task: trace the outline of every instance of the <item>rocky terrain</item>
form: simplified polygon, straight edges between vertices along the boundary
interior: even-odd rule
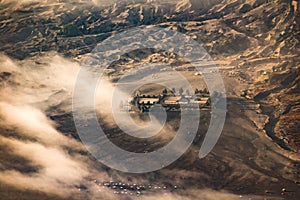
[[[78,199],[251,199],[299,199],[300,163],[300,138],[299,134],[300,106],[299,84],[300,74],[300,2],[289,0],[164,0],[98,1],[80,0],[16,1],[0,0],[0,48],[1,54],[0,65],[0,136],[0,196],[6,199],[67,199],[71,196]],[[228,100],[228,110],[226,122],[220,141],[211,154],[202,160],[198,160],[197,153],[208,123],[207,117],[201,122],[203,126],[189,151],[177,161],[170,166],[157,172],[140,175],[125,174],[110,169],[95,161],[79,143],[71,113],[71,104],[72,82],[79,67],[78,63],[92,51],[97,44],[111,36],[134,27],[145,27],[156,26],[178,31],[191,37],[204,47],[219,67],[225,84]],[[112,77],[117,78],[129,66],[141,63],[170,63],[179,68],[187,64],[174,55],[152,49],[141,52],[132,52],[114,63]],[[130,139],[124,137],[117,128],[112,128],[109,138],[127,150],[136,151],[136,147],[130,147]],[[53,160],[58,159],[62,163],[55,165],[41,158],[43,153]],[[38,134],[39,131],[55,135],[53,141]],[[139,150],[149,141],[136,142]],[[176,130],[176,120],[170,123]],[[33,106],[34,108],[21,107],[24,105]],[[40,124],[33,127],[25,124]]]

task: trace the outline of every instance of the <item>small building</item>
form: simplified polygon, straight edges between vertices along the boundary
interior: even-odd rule
[[[163,103],[167,105],[177,105],[178,104],[178,100],[181,98],[174,96],[167,96],[163,99]]]
[[[140,104],[146,104],[153,105],[159,103],[160,99],[157,97],[149,97],[149,98],[147,97],[145,98],[139,98],[138,103],[138,104],[142,105]]]
[[[178,103],[181,105],[185,105],[189,104],[190,100],[191,99],[184,98],[180,98],[182,99],[178,100]]]
[[[206,105],[208,103],[209,99],[208,97],[204,97],[202,98],[198,98],[191,100],[191,102],[189,103],[201,105]]]

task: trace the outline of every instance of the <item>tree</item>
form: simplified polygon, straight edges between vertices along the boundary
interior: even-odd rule
[[[199,92],[198,88],[195,89],[195,94],[198,94]]]
[[[168,92],[166,88],[162,91],[163,96],[164,95],[167,95]]]
[[[172,93],[175,94],[176,93],[176,89],[174,88],[172,88]]]
[[[207,102],[206,101],[206,106],[210,106],[211,104],[211,98],[210,96]]]
[[[189,97],[190,93],[189,89],[188,88],[186,91],[186,95],[188,95]]]
[[[180,88],[179,90],[179,94],[182,95],[183,93],[183,88]]]

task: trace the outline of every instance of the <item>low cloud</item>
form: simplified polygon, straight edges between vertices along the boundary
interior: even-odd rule
[[[12,170],[7,170],[0,173],[0,180],[5,183],[10,184],[25,189],[37,190],[55,194],[64,195],[75,189],[75,186],[80,184],[84,178],[89,175],[89,171],[84,163],[77,158],[69,155],[62,149],[58,147],[46,146],[33,142],[26,142],[18,140],[1,137],[0,142],[8,146],[12,152],[12,153],[30,160],[31,164],[39,168],[38,172],[33,174],[24,174],[18,171]]]
[[[29,106],[15,106],[4,102],[0,102],[0,115],[3,120],[1,124],[2,126],[6,126],[15,128],[20,134],[25,135],[31,138],[37,139],[40,142],[47,145],[58,146],[63,146],[63,145],[78,149],[82,149],[81,145],[73,139],[67,137],[63,135],[54,128],[54,123],[49,120],[41,111],[33,107]]]
[[[71,104],[72,89],[79,69],[79,64],[56,55],[45,56],[42,60],[44,64],[34,64],[33,60],[19,61],[14,61],[1,54],[0,73],[4,77],[1,82],[3,86],[0,90],[0,126],[2,131],[0,134],[0,144],[8,149],[11,154],[24,158],[29,162],[30,166],[34,166],[37,170],[30,173],[24,173],[18,170],[9,168],[0,171],[0,181],[18,188],[34,190],[66,197],[79,192],[81,185],[87,188],[97,189],[96,184],[91,181],[91,177],[96,180],[100,180],[107,178],[107,175],[96,170],[89,157],[80,153],[86,151],[82,144],[74,139],[66,136],[56,129],[56,124],[47,117],[45,110],[52,106],[59,105],[67,99]],[[65,95],[56,95],[54,99],[50,97],[63,89]],[[105,192],[101,195],[110,195],[110,192]],[[67,109],[64,105],[61,109]],[[11,132],[6,133],[7,129]]]

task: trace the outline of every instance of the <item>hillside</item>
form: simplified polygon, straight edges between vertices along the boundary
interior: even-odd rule
[[[0,0],[0,187],[0,195],[6,199],[141,199],[212,199],[299,199],[300,163],[300,96],[299,92],[300,68],[300,2],[293,0],[134,0],[127,1],[81,0],[50,0],[46,1],[28,0]],[[219,68],[226,89],[227,103],[227,115],[225,125],[219,141],[212,152],[206,157],[200,160],[198,155],[211,115],[210,110],[201,112],[200,128],[192,145],[182,157],[171,165],[161,170],[140,175],[124,173],[108,168],[96,160],[83,146],[77,133],[72,113],[72,95],[77,74],[82,60],[88,56],[97,45],[109,38],[135,27],[161,27],[188,35],[206,50]],[[206,87],[199,75],[190,67],[189,63],[175,54],[153,48],[137,50],[122,56],[111,65],[107,71],[109,80],[114,83],[130,70],[141,64],[168,64],[188,78],[197,87]],[[176,112],[169,114],[168,129],[155,138],[141,140],[127,136],[117,127],[113,125],[109,116],[98,114],[100,123],[108,132],[107,137],[115,144],[131,152],[146,152],[160,148],[169,142],[178,128],[180,120]],[[159,76],[148,74],[150,78],[176,84],[178,81],[167,72],[161,71]],[[146,86],[146,91],[159,93],[162,88]],[[104,92],[110,93],[112,89],[109,84]],[[142,113],[137,118],[148,119]],[[103,98],[110,96],[104,93]]]

